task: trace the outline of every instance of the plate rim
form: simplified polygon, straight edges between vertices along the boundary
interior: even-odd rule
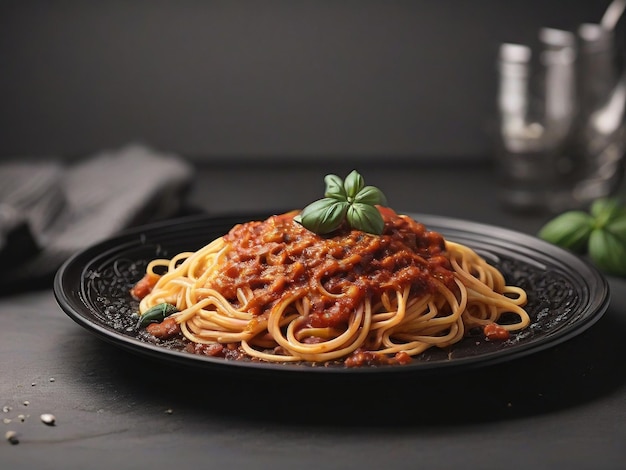
[[[99,338],[130,352],[187,366],[199,367],[216,371],[316,376],[321,373],[328,375],[346,375],[350,377],[378,375],[439,373],[462,369],[471,369],[493,365],[538,353],[576,337],[594,325],[604,314],[608,308],[611,296],[608,280],[596,267],[587,260],[564,249],[528,234],[500,226],[453,217],[413,212],[403,212],[432,230],[457,232],[484,238],[489,232],[489,242],[495,246],[513,242],[507,241],[508,236],[516,238],[514,245],[518,250],[550,257],[562,264],[570,263],[585,269],[592,275],[599,293],[592,303],[584,306],[584,310],[594,310],[591,314],[554,333],[516,347],[487,352],[479,355],[456,358],[449,361],[415,361],[407,365],[390,366],[344,367],[325,367],[321,365],[304,365],[250,361],[237,361],[192,354],[145,342],[117,331],[98,322],[91,307],[80,294],[82,311],[68,294],[67,277],[71,270],[82,269],[78,289],[83,289],[86,266],[111,251],[118,251],[123,241],[127,244],[137,245],[139,239],[147,233],[166,228],[171,229],[196,223],[214,223],[233,224],[253,220],[262,220],[279,211],[249,212],[215,215],[203,213],[169,219],[129,228],[74,253],[59,268],[54,276],[53,291],[57,303],[63,312],[75,322]],[[89,259],[83,263],[83,258]]]

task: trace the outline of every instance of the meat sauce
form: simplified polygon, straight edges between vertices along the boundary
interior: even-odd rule
[[[232,247],[223,269],[211,280],[211,285],[234,304],[238,304],[236,294],[238,288],[250,288],[255,293],[244,308],[256,315],[263,315],[285,296],[307,296],[310,301],[309,325],[313,327],[333,327],[347,323],[351,315],[367,296],[377,298],[384,292],[392,292],[410,286],[415,295],[432,292],[439,281],[450,288],[455,289],[452,271],[445,249],[444,239],[439,233],[426,230],[425,226],[405,216],[399,216],[391,209],[379,207],[385,223],[383,235],[377,236],[344,227],[326,236],[320,236],[306,229],[293,220],[296,212],[273,216],[266,220],[236,225],[224,238]],[[339,298],[319,291],[319,284],[330,294],[346,294]]]

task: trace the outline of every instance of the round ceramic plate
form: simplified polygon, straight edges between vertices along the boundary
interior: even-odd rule
[[[194,216],[136,228],[97,244],[76,254],[65,262],[55,277],[54,290],[57,301],[66,314],[84,328],[115,345],[159,360],[228,371],[309,374],[368,374],[440,372],[489,365],[535,353],[576,336],[594,324],[607,309],[609,301],[608,283],[597,269],[579,257],[535,237],[497,227],[462,220],[423,214],[409,214],[429,229],[442,233],[445,238],[471,247],[503,272],[508,284],[518,285],[527,291],[529,300],[526,308],[532,319],[530,327],[501,342],[488,342],[482,335],[470,336],[448,349],[431,348],[407,365],[395,365],[349,368],[340,365],[280,364],[210,357],[186,352],[178,340],[162,342],[134,328],[137,303],[129,296],[129,288],[142,277],[147,261],[157,257],[169,257],[181,251],[193,251],[228,232],[235,223],[264,219],[268,214],[244,214],[224,217]]]

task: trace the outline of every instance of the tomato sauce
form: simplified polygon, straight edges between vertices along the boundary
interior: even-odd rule
[[[130,292],[132,297],[137,300],[141,300],[151,292],[160,277],[151,273],[146,273],[143,278],[134,285]]]
[[[485,325],[483,329],[484,336],[491,341],[504,341],[510,338],[510,332],[502,326],[496,323],[490,323]]]
[[[367,296],[377,300],[385,291],[395,297],[395,291],[410,285],[413,296],[432,292],[437,282],[442,282],[451,289],[455,288],[452,271],[446,251],[444,239],[439,233],[426,230],[425,226],[388,208],[379,207],[385,223],[384,233],[379,236],[344,227],[328,235],[318,235],[304,228],[293,219],[297,212],[273,216],[266,220],[237,225],[223,238],[231,247],[225,262],[211,282],[211,287],[219,291],[236,306],[240,307],[236,294],[238,288],[249,288],[255,294],[244,307],[255,315],[264,315],[278,302],[288,296],[307,296],[310,302],[309,325],[315,327],[331,327],[346,324],[354,311]],[[320,284],[327,292],[318,292]],[[346,294],[339,298],[334,294]]]

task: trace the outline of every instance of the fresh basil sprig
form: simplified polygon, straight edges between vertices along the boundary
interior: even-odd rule
[[[593,202],[588,213],[580,210],[567,211],[559,215],[544,225],[537,234],[540,238],[581,255],[586,254],[605,273],[618,276],[626,276],[626,207],[617,198],[600,198]]]
[[[363,177],[354,169],[344,180],[333,174],[325,175],[325,181],[326,187],[323,199],[318,200],[305,207],[295,220],[309,230],[320,235],[330,233],[336,230],[345,222],[351,228],[380,236],[384,229],[384,221],[379,211],[375,206],[387,204],[386,198],[382,191],[373,186],[365,186]]]

